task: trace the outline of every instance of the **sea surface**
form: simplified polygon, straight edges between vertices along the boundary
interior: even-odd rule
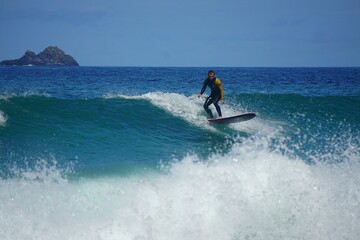
[[[44,239],[105,240],[111,239],[130,240],[152,239],[156,240],[211,239],[215,240],[290,239],[319,240],[359,239],[360,229],[360,68],[214,68],[217,77],[221,79],[225,93],[225,104],[221,105],[224,116],[248,112],[257,113],[256,118],[246,122],[223,126],[209,124],[203,107],[209,88],[201,98],[197,98],[209,68],[73,67],[0,67],[0,240]]]

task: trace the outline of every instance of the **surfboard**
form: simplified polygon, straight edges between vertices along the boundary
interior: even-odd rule
[[[254,113],[244,113],[242,114],[241,114],[233,116],[218,118],[216,118],[208,119],[209,123],[220,124],[229,124],[236,123],[240,122],[247,121],[255,117],[257,115]]]

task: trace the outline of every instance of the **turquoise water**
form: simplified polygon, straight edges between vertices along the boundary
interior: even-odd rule
[[[161,68],[91,67],[67,68],[45,67],[0,67],[0,216],[0,239],[325,239],[355,239],[359,235],[360,213],[360,176],[360,68],[215,68],[216,75],[223,81],[226,105],[222,105],[223,116],[228,116],[244,112],[255,112],[258,116],[251,121],[227,126],[208,125],[202,105],[206,98],[197,98],[208,68]]]

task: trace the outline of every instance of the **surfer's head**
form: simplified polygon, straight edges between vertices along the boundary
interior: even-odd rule
[[[208,76],[211,80],[214,76],[215,72],[213,70],[209,70],[208,72]]]

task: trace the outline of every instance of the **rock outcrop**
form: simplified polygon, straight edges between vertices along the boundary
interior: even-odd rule
[[[21,58],[13,60],[7,60],[0,62],[0,65],[24,66],[28,65],[41,66],[79,66],[79,65],[75,59],[71,56],[66,54],[62,50],[57,47],[49,46],[43,51],[37,55],[33,52],[28,50]]]

